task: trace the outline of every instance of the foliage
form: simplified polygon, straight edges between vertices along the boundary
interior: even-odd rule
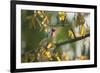
[[[77,13],[79,12],[73,13],[69,12],[57,11],[49,11],[31,10],[22,10],[21,13],[21,47],[21,62],[36,62],[53,61],[78,60],[84,60],[89,59],[90,56],[89,55],[90,48],[89,43],[89,31],[90,27],[85,25],[89,24],[90,23],[87,23],[85,17],[88,17],[89,20],[89,13]],[[86,42],[87,42],[87,45],[83,43]],[[84,50],[87,49],[89,50]],[[81,44],[78,44],[79,43]],[[78,45],[80,46],[77,46]]]

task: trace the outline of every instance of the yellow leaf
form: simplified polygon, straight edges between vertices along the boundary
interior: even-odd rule
[[[47,46],[47,48],[51,48],[52,47],[52,43],[49,43]]]
[[[64,21],[65,17],[65,15],[63,11],[59,11],[61,12],[58,12],[60,21]]]
[[[84,25],[80,25],[80,34],[82,37],[85,33],[85,29]]]
[[[44,17],[41,11],[38,11],[38,13],[42,19]]]
[[[46,27],[44,31],[47,32],[48,30]]]
[[[42,22],[42,24],[45,24],[48,19],[48,17],[46,15]],[[46,24],[46,26],[47,26],[47,25]]]
[[[61,60],[58,56],[56,57],[58,61],[62,61]]]
[[[69,55],[65,53],[62,54],[62,59],[65,60],[69,60]]]
[[[85,56],[79,56],[78,59],[81,60],[86,60],[88,58]]]
[[[73,38],[74,36],[72,31],[70,29],[68,32],[69,37]]]
[[[45,54],[49,59],[51,57],[50,52],[46,51]]]

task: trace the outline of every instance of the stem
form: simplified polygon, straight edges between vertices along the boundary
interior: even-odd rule
[[[90,32],[89,34],[85,34],[87,35],[81,37],[77,37],[74,39],[73,39],[63,42],[55,44],[57,46],[63,45],[69,43],[75,42],[83,39],[90,36]]]

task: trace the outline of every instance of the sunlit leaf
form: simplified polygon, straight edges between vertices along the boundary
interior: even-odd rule
[[[80,26],[80,34],[81,36],[85,35],[85,28],[83,24]]]
[[[72,31],[70,29],[68,32],[69,37],[73,38],[74,36]]]
[[[36,12],[39,14],[42,19],[44,17],[41,11]]]
[[[65,17],[65,13],[62,11],[58,12],[58,13],[60,21],[64,21]]]
[[[47,48],[51,48],[53,46],[52,43],[48,43]]]

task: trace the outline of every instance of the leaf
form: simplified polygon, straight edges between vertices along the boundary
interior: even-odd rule
[[[85,28],[83,24],[80,26],[80,35],[83,36],[85,35]]]
[[[68,32],[69,37],[73,38],[74,36],[72,31],[70,29]]]
[[[80,13],[78,13],[76,20],[76,22],[77,26],[83,24],[84,24],[85,20],[83,15]]]
[[[65,17],[65,15],[63,11],[62,11],[58,12],[58,13],[60,21],[64,21]]]
[[[37,12],[42,19],[44,17],[42,11],[37,11]]]
[[[48,43],[47,48],[51,48],[52,47],[52,43]]]
[[[84,55],[77,57],[77,59],[82,60],[86,60],[87,58],[87,56],[82,56]]]
[[[60,57],[56,56],[58,57],[56,57],[58,61],[61,61]]]

